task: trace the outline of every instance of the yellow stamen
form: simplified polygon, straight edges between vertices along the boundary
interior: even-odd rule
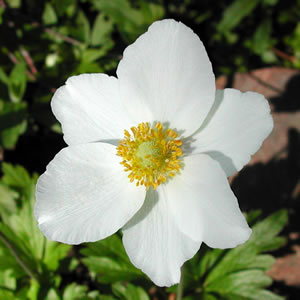
[[[117,148],[117,155],[122,157],[123,161],[121,163],[124,167],[125,172],[129,172],[128,177],[131,183],[136,179],[136,186],[143,185],[147,188],[151,187],[155,189],[162,183],[167,181],[168,178],[173,177],[181,170],[181,162],[179,157],[183,155],[183,153],[180,147],[182,145],[182,141],[177,139],[178,135],[173,129],[165,129],[159,121],[154,128],[150,127],[149,123],[141,123],[135,127],[131,127],[132,134],[128,131],[124,129],[124,139],[121,140]]]

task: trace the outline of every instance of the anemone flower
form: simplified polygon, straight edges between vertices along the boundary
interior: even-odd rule
[[[103,74],[84,74],[70,78],[55,92],[51,104],[53,113],[61,124],[65,142],[68,146],[60,151],[49,164],[37,182],[35,214],[40,229],[48,239],[70,244],[76,244],[104,239],[122,228],[124,246],[132,263],[148,275],[154,283],[160,286],[169,286],[179,282],[181,265],[196,254],[202,242],[213,248],[231,248],[247,241],[251,233],[228,182],[227,177],[240,170],[249,160],[272,130],[273,124],[268,103],[262,95],[252,92],[243,93],[235,89],[216,90],[212,66],[202,43],[196,34],[184,24],[170,19],[153,23],[145,34],[141,35],[134,43],[126,48],[117,69],[117,78]]]

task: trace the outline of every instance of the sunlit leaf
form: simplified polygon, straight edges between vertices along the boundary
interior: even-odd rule
[[[18,193],[9,188],[5,185],[1,183],[0,184],[0,209],[4,214],[8,214],[9,215],[15,213],[17,210],[16,202],[15,202],[18,196]]]
[[[76,21],[73,28],[72,26],[70,29],[70,31],[73,37],[89,45],[91,33],[90,24],[88,19],[85,14],[82,10],[80,10],[77,15]]]
[[[150,299],[146,292],[140,287],[135,286],[129,283],[128,284],[116,283],[112,285],[112,287],[113,293],[118,297],[123,300],[150,300]]]
[[[7,215],[2,210],[1,215],[5,223],[6,224],[0,224],[0,230],[8,240],[17,254],[22,260],[32,274],[35,274],[34,279],[40,273],[46,272],[46,276],[48,276],[49,271],[56,270],[59,265],[59,261],[65,257],[70,249],[70,245],[61,244],[48,240],[43,236],[38,227],[33,214],[34,210],[35,196],[35,186],[37,177],[35,175],[31,177],[23,167],[19,166],[13,166],[4,162],[2,169],[4,174],[0,182],[3,185],[14,190],[14,196],[18,196],[22,203],[21,207],[17,209],[16,213]],[[26,275],[30,275],[26,270],[25,271]]]
[[[30,285],[30,287],[27,293],[27,298],[28,296],[29,300],[41,300],[39,299],[48,300],[62,300],[58,292],[55,288],[49,288],[46,286],[44,286],[33,280],[31,280]]]
[[[103,13],[99,13],[94,23],[91,36],[91,44],[95,46],[98,45],[103,45],[107,42],[111,42],[110,36],[112,32],[113,28],[113,22],[105,17]]]
[[[10,270],[5,270],[5,271],[0,269],[0,299],[11,300],[17,299],[15,300],[20,300],[20,298],[15,298],[15,293],[14,293],[16,286],[16,280],[13,275],[13,272]]]
[[[65,288],[63,295],[63,300],[79,300],[83,299],[86,295],[87,291],[87,287],[86,286],[78,285],[74,284],[76,283],[72,283]]]
[[[51,24],[55,24],[57,22],[57,18],[55,10],[52,5],[49,2],[45,4],[45,6],[44,11],[42,17],[43,23],[47,25]]]
[[[118,29],[124,39],[128,42],[133,42],[140,34],[144,33],[148,26],[155,21],[163,17],[164,10],[161,6],[156,4],[143,2],[139,9],[132,7],[128,0],[116,0],[112,1],[108,0],[92,0],[94,7],[100,11],[106,16],[112,20],[118,27]]]
[[[27,188],[31,183],[31,179],[28,173],[25,169],[25,168],[19,165],[15,166],[11,166],[13,165],[7,163],[3,163],[2,166],[2,170],[3,174],[2,181],[5,185],[9,186],[18,190],[22,190]]]
[[[21,5],[21,0],[11,0],[7,1],[7,2],[9,6],[9,7],[14,8],[19,8]]]
[[[8,84],[10,99],[14,102],[20,102],[22,99],[26,89],[27,78],[26,77],[26,67],[25,63],[21,62],[21,63],[16,64],[14,68],[12,70],[9,77],[9,86]]]

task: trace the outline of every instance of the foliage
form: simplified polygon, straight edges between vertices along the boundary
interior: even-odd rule
[[[60,127],[50,111],[49,104],[53,91],[62,84],[69,76],[86,72],[99,72],[114,73],[124,48],[146,30],[153,21],[166,17],[173,17],[187,23],[196,31],[204,42],[215,67],[216,74],[231,73],[237,70],[243,71],[269,64],[300,67],[300,33],[298,21],[300,17],[300,1],[291,4],[273,0],[236,0],[230,3],[219,1],[213,4],[209,1],[199,2],[195,0],[171,1],[164,5],[162,1],[126,0],[79,0],[75,1],[65,0],[46,0],[37,5],[31,0],[12,0],[0,8],[0,35],[5,42],[0,50],[1,59],[0,72],[0,147],[7,149],[14,149],[20,136],[28,134],[36,136],[51,131],[60,132]]]
[[[90,299],[114,299],[112,295],[118,299],[130,300],[135,299],[139,300],[150,299],[146,291],[152,285],[148,278],[131,264],[121,242],[120,236],[116,234],[104,240],[93,243],[87,243],[80,251],[80,255],[72,255],[71,246],[50,241],[43,236],[38,229],[33,214],[34,193],[37,174],[30,176],[24,167],[3,163],[2,169],[3,175],[0,181],[0,203],[1,211],[0,238],[1,293],[8,299],[62,299],[81,299],[86,296]],[[263,220],[257,222],[253,227],[253,233],[250,240],[243,245],[231,250],[210,249],[204,246],[199,253],[193,259],[186,263],[184,270],[184,289],[189,299],[199,299],[199,294],[205,299],[261,299],[265,297],[276,300],[282,298],[265,289],[273,281],[264,273],[274,264],[274,258],[269,254],[264,253],[280,248],[285,242],[285,238],[277,236],[287,222],[287,212],[282,210]],[[76,271],[84,264],[90,275],[90,281],[98,288],[90,290],[88,286],[77,283],[76,278]],[[64,281],[65,274],[73,278],[71,284]],[[100,297],[102,290],[108,290],[109,294]],[[249,215],[250,223],[253,216],[259,215],[255,212]],[[174,286],[167,291],[174,292]]]
[[[266,299],[278,300],[283,298],[264,289],[273,282],[265,273],[274,264],[274,258],[264,252],[278,249],[285,243],[285,239],[277,236],[287,221],[287,214],[285,210],[281,210],[263,220],[258,222],[252,227],[253,231],[251,238],[248,242],[231,250],[225,250],[202,248],[202,256],[196,256],[190,261],[186,263],[185,285],[185,289],[194,291],[196,287],[198,291],[202,294],[203,299],[249,299],[253,300]],[[201,284],[199,287],[199,280]]]
[[[124,48],[146,30],[153,21],[164,18],[175,18],[192,27],[204,42],[217,74],[246,71],[271,64],[300,68],[300,1],[256,0],[215,1],[179,0],[168,1],[124,0],[47,0],[43,1],[23,0],[0,0],[0,33],[1,37],[0,58],[0,162],[3,158],[0,185],[0,299],[61,299],[65,300],[86,299],[111,300],[115,299],[146,300],[153,296],[164,299],[177,290],[175,286],[169,289],[156,288],[146,276],[132,265],[125,252],[119,234],[98,242],[84,245],[80,248],[49,241],[40,233],[33,215],[35,184],[38,176],[36,172],[41,173],[48,162],[63,145],[60,126],[51,113],[49,104],[54,91],[70,76],[86,72],[102,72],[114,74]],[[184,274],[184,299],[225,299],[282,299],[267,289],[272,280],[264,273],[273,265],[274,259],[270,252],[283,245],[285,239],[277,236],[286,223],[286,212],[280,211],[264,220],[260,219],[254,226],[252,238],[247,243],[232,250],[212,250],[203,245],[200,252],[186,264]],[[25,166],[11,164],[14,161]]]
[[[299,43],[299,33],[300,1],[256,0],[251,1],[243,0],[210,2],[212,1],[203,1],[200,6],[195,0],[188,0],[184,1],[171,1],[169,7],[170,12],[176,17],[193,25],[193,28],[198,32],[200,37],[204,42],[212,60],[217,68],[215,71],[219,76],[220,73],[233,74],[236,70],[245,72],[246,71],[268,65],[276,65],[299,68],[300,64],[299,55],[300,44]]]
[[[123,280],[132,280],[144,277],[143,273],[132,265],[123,247],[120,239],[116,234],[104,240],[86,245],[88,246],[80,251],[85,256],[81,261],[88,267],[90,272],[94,273],[98,281],[102,283],[112,283]]]

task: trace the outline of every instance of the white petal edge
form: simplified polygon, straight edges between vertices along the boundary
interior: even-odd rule
[[[68,145],[72,145],[98,141],[103,140],[119,139],[123,137],[124,128],[129,128],[132,124],[129,119],[125,109],[122,104],[119,92],[119,84],[117,78],[103,74],[83,74],[76,76],[70,77],[66,82],[64,86],[60,87],[55,93],[51,102],[51,106],[54,114],[58,120],[62,125],[62,130],[64,134],[64,139]]]
[[[209,246],[215,248],[231,248],[243,243],[249,239],[251,232],[243,215],[240,210],[236,197],[231,190],[225,173],[217,161],[204,154],[200,154],[184,158],[184,169],[165,185],[161,186],[162,194],[171,201],[170,209],[181,231],[196,241],[203,241]]]
[[[144,187],[140,188],[129,182],[126,174],[120,164],[120,160],[116,155],[116,148],[110,144],[100,143],[91,143],[68,147],[61,150],[49,164],[45,173],[40,176],[36,189],[36,201],[34,213],[41,231],[48,239],[70,244],[78,244],[84,242],[93,242],[108,237],[119,229],[137,212],[144,202],[145,194]]]
[[[270,111],[270,107],[267,100],[261,94],[253,92],[247,92],[243,93],[235,89],[227,89],[223,90],[217,90],[215,103],[203,125],[192,138],[195,141],[191,143],[192,153],[206,153],[219,162],[229,177],[238,171],[250,161],[251,157],[261,146],[263,142],[271,132],[273,128],[273,120]]]
[[[164,198],[160,199],[156,191],[149,189],[143,206],[137,214],[128,222],[123,229],[123,243],[126,251],[132,263],[146,273],[155,284],[159,286],[170,286],[179,282],[180,278],[180,268],[184,262],[192,257],[198,250],[201,243],[195,242],[179,231],[175,221],[170,213],[170,207],[172,204],[168,199]]]
[[[124,98],[129,114],[137,123],[159,121],[166,124],[187,136],[199,128],[207,115],[214,101],[215,93],[215,79],[210,62],[205,49],[199,38],[191,29],[180,22],[173,20],[156,21],[150,26],[147,32],[139,37],[136,42],[126,48],[117,70],[122,98]]]

